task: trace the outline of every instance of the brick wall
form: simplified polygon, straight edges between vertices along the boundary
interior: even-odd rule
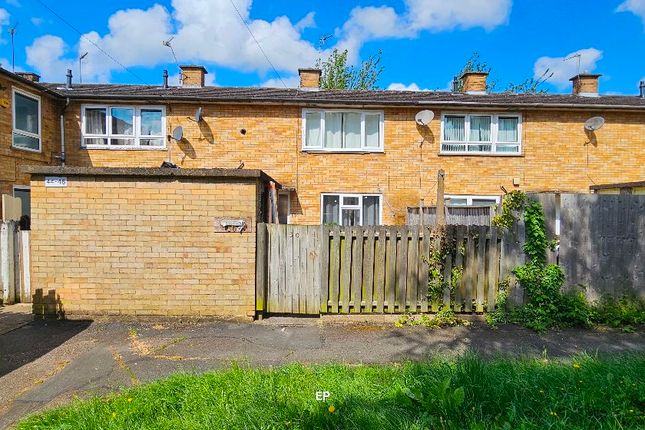
[[[32,179],[32,283],[35,294],[35,310],[41,309],[43,302],[51,307],[61,306],[64,313],[159,315],[225,315],[246,317],[253,315],[255,304],[255,223],[257,217],[257,182],[253,180],[239,181],[226,180],[144,178],[122,177],[117,178],[68,176],[68,186],[63,188],[45,188],[42,175]],[[214,217],[248,218],[252,223],[245,233],[215,233]]]
[[[59,109],[58,104],[45,94],[29,86],[0,75],[0,126],[0,194],[13,194],[13,185],[29,185],[29,175],[21,173],[21,165],[42,165],[51,164],[52,158],[52,152],[60,152]],[[13,118],[13,100],[12,95],[14,87],[41,98],[41,133],[42,151],[38,153],[19,149],[12,148]]]
[[[320,194],[324,192],[347,192],[380,193],[384,194],[383,219],[385,224],[405,223],[406,207],[418,205],[420,197],[429,205],[435,202],[437,169],[443,168],[446,173],[445,193],[450,194],[499,195],[503,185],[507,190],[589,192],[589,186],[595,184],[637,181],[645,178],[645,121],[642,113],[608,111],[516,110],[523,115],[522,139],[524,153],[520,156],[472,156],[439,154],[440,140],[440,110],[431,106],[437,116],[427,131],[417,127],[413,118],[419,109],[403,108],[385,108],[385,152],[376,154],[308,153],[301,150],[301,108],[292,106],[216,105],[203,104],[205,121],[199,124],[191,120],[199,104],[172,104],[167,107],[167,132],[180,124],[184,129],[185,141],[170,144],[172,161],[183,167],[211,167],[234,168],[243,160],[246,168],[262,169],[284,186],[297,188],[292,195],[292,223],[313,224],[320,222]],[[80,104],[74,102],[67,111],[66,126],[70,165],[93,166],[159,166],[169,155],[167,150],[80,150]],[[583,129],[584,120],[602,114],[607,120],[591,142]],[[520,178],[520,187],[513,187],[513,178]],[[243,127],[247,134],[239,133]]]

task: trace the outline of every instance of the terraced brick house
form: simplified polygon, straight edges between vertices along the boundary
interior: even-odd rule
[[[165,161],[182,168],[226,168],[261,169],[279,184],[279,221],[287,223],[404,224],[409,207],[435,204],[437,170],[444,169],[446,202],[456,205],[482,205],[498,203],[503,190],[587,192],[597,184],[629,183],[645,179],[645,96],[600,95],[597,75],[582,74],[572,78],[572,94],[524,94],[486,93],[486,74],[474,73],[464,75],[464,92],[356,91],[320,90],[320,70],[300,69],[301,86],[294,89],[205,87],[203,66],[182,66],[182,86],[153,85],[77,84],[69,80],[65,84],[40,83],[35,75],[19,75],[0,69],[0,191],[28,198],[29,176],[19,173],[24,164],[43,164],[88,167],[158,167]],[[585,121],[596,116],[604,117],[604,127],[594,131],[584,130]],[[415,121],[416,113],[431,110],[435,118],[424,126]],[[183,127],[183,136],[179,140],[171,138],[176,127]]]

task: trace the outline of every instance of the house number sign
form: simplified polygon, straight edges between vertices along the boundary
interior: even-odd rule
[[[45,187],[67,187],[67,177],[50,176],[46,176],[48,177],[45,177]]]

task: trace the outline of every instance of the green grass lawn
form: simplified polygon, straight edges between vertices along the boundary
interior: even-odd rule
[[[164,380],[105,397],[75,402],[68,406],[26,419],[18,425],[19,429],[358,429],[483,429],[492,428],[515,429],[645,429],[645,355],[603,359],[581,356],[565,363],[539,359],[507,359],[483,360],[470,355],[451,361],[436,359],[421,363],[360,366],[334,365],[291,365],[271,370],[257,370],[236,366],[229,369],[200,375],[178,374]],[[330,391],[331,397],[325,402],[317,401],[314,394],[319,391]]]

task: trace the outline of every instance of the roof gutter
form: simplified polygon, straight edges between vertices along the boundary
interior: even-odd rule
[[[477,108],[492,108],[510,110],[526,109],[587,110],[616,110],[645,111],[645,106],[597,104],[551,103],[485,103],[454,101],[420,101],[414,102],[366,103],[336,100],[291,100],[269,99],[207,99],[198,97],[164,96],[142,98],[138,96],[76,96],[73,100],[79,102],[94,102],[102,100],[149,103],[196,102],[207,104],[276,105],[311,107],[320,107],[331,106],[335,107],[386,108],[402,107],[407,108],[417,108],[421,106],[431,106],[452,108],[456,107]]]

